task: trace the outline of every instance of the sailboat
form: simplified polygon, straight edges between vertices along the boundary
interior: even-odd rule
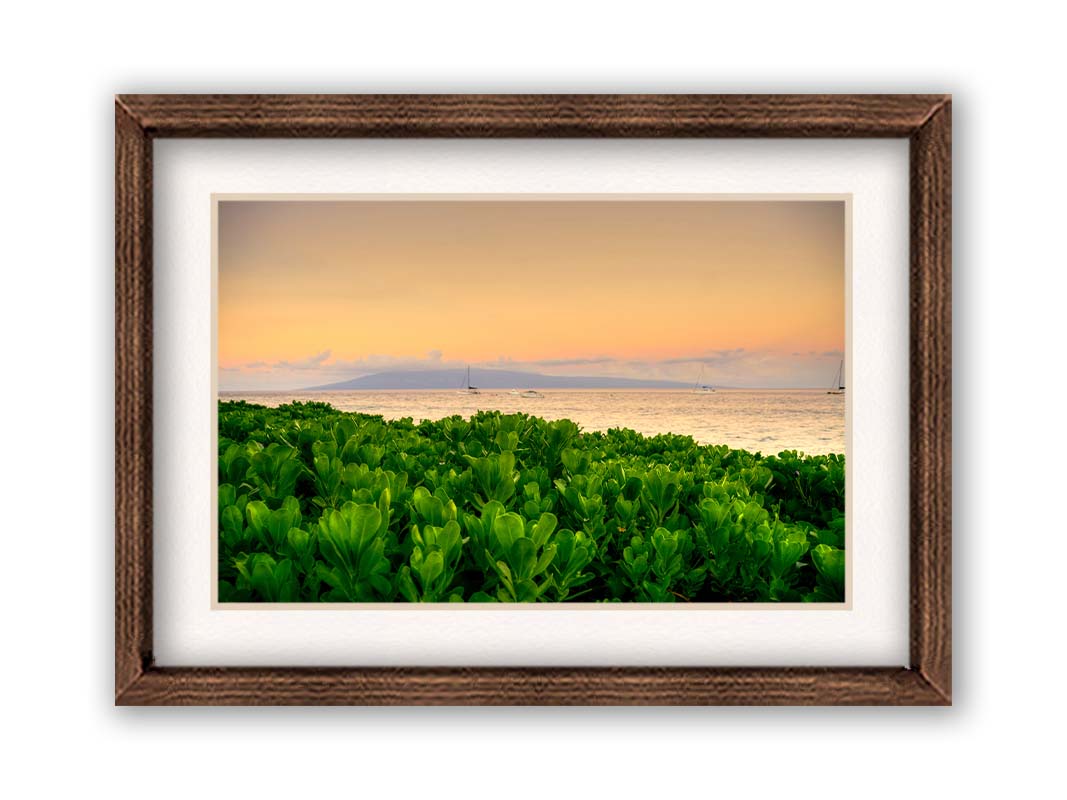
[[[478,388],[470,384],[470,366],[467,365],[465,388],[457,392],[460,394],[481,394]]]
[[[711,386],[703,383],[704,366],[702,365],[699,378],[695,385],[694,384],[693,392],[699,394],[714,393],[715,389]]]
[[[832,387],[826,394],[837,395],[845,394],[844,375],[843,370],[844,362],[842,358]]]

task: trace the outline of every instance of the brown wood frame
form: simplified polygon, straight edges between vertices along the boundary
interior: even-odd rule
[[[951,699],[951,97],[941,95],[128,95],[116,97],[116,486],[115,703],[121,705],[178,704],[427,704],[612,704],[949,705]],[[907,137],[910,141],[910,541],[910,668],[163,668],[154,665],[152,651],[152,140],[161,137]]]

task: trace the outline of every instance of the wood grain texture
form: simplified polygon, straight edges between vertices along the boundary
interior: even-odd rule
[[[948,705],[951,696],[951,104],[943,95],[676,95],[256,96],[130,95],[116,98],[116,622],[115,703],[125,705],[461,704],[674,705]],[[910,589],[911,662],[910,669],[662,668],[349,668],[329,669],[157,668],[152,657],[152,139],[165,136],[274,137],[641,137],[908,137],[911,145],[911,466],[910,489],[911,584]]]
[[[911,138],[911,311],[910,374],[911,473],[910,477],[911,577],[910,633],[912,663],[949,703],[951,696],[951,248],[951,103],[945,100]]]
[[[140,678],[151,657],[152,541],[152,212],[152,184],[151,139],[121,104],[116,104],[115,155],[116,173],[115,286],[115,472],[116,650],[115,679],[117,695]]]
[[[364,95],[124,95],[119,99],[149,135],[160,137],[734,137],[906,137],[921,126],[940,96],[914,95]]]
[[[116,700],[119,704],[144,705],[713,705],[926,705],[942,703],[941,697],[917,671],[902,669],[875,669],[541,668],[462,668],[458,669],[370,668],[366,669],[151,669]]]

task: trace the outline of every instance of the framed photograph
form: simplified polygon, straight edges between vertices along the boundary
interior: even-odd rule
[[[116,97],[116,704],[789,704],[947,705],[951,703],[951,98],[942,95],[226,96],[142,95]]]

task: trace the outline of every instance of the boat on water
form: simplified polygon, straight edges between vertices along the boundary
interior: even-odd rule
[[[844,363],[842,358],[839,368],[832,386],[826,393],[830,395],[841,395],[845,393],[844,375],[843,370]]]
[[[473,394],[475,395],[480,394],[478,387],[471,385],[470,378],[470,367],[468,364],[466,372],[465,388],[458,391],[459,394]]]
[[[533,389],[529,389],[524,391],[519,394],[520,397],[529,398],[542,398],[545,396],[543,394]]]
[[[714,387],[703,383],[704,366],[702,364],[700,375],[693,389],[693,393],[704,394],[715,393]]]

